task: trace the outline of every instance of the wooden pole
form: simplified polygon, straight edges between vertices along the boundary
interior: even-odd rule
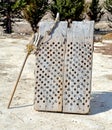
[[[27,54],[24,61],[21,69],[18,77],[15,85],[14,88],[13,92],[12,92],[10,100],[8,104],[8,108],[9,110],[13,97],[15,92],[18,84],[23,70],[26,62],[28,58],[29,54],[28,52]]]
[[[17,80],[15,85],[14,88],[13,92],[12,92],[10,100],[8,104],[8,108],[9,110],[13,97],[15,92],[18,84],[23,70],[26,62],[28,58],[28,57],[33,50],[35,49],[33,44],[28,44],[27,47],[27,52],[28,52],[23,63],[22,67]],[[51,31],[48,31],[49,36],[53,30],[54,29],[56,25],[59,20],[59,14],[58,12],[56,17],[54,26],[49,30]],[[39,35],[38,38],[37,43],[34,44],[37,45],[40,41],[40,39],[42,39],[41,35],[40,37]],[[32,39],[34,37],[33,35]]]

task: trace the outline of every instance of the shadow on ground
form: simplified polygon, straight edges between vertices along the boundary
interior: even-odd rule
[[[92,97],[90,105],[91,105],[90,115],[98,114],[104,112],[108,111],[112,109],[112,92],[94,92],[93,94],[92,92]]]
[[[30,104],[26,105],[16,106],[11,106],[9,109],[21,108],[30,107],[34,105],[35,104]]]
[[[92,98],[90,103],[91,107],[89,115],[93,115],[101,113],[108,111],[112,109],[112,92],[95,92],[93,93],[92,94]],[[18,106],[14,106],[10,107],[10,109],[21,108],[30,107],[34,105],[33,103],[31,104],[24,105]]]

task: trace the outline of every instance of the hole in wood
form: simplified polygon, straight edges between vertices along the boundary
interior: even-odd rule
[[[80,91],[77,91],[77,95],[79,92]]]
[[[85,105],[85,103],[82,104]]]
[[[79,103],[75,104],[78,106],[79,106]]]

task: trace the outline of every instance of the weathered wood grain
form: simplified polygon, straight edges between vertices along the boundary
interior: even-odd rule
[[[39,52],[36,57],[36,72],[35,76],[36,76],[35,95],[35,108],[36,110],[53,111],[62,111],[62,106],[63,82],[63,72],[64,54],[64,48],[65,50],[64,38],[66,34],[67,25],[65,22],[61,22],[58,24],[57,25],[56,29],[50,34],[52,35],[47,35],[47,33],[46,32],[52,27],[54,23],[52,22],[47,22],[49,23],[43,22],[41,22],[40,29],[40,31],[39,29],[41,35],[45,36],[44,40],[43,41],[40,46]]]
[[[93,27],[94,23],[92,22],[73,22],[71,28],[67,30],[67,39],[65,64],[65,77],[64,82],[65,80],[65,86],[63,86],[63,112],[76,113],[82,113],[84,114],[89,112],[90,106],[90,99],[91,85],[91,81],[92,75],[91,77],[92,67],[92,61],[93,43]]]
[[[36,56],[36,70],[35,74],[36,78],[35,91],[35,109],[37,110],[48,111],[55,111],[71,113],[80,113],[84,114],[89,112],[90,106],[91,81],[92,75],[92,64],[93,42],[93,30],[94,22],[86,21],[84,22],[73,22],[71,26],[71,28],[67,28],[67,22],[59,22],[56,27],[50,35],[49,36],[46,32],[53,26],[54,22],[41,22],[39,26],[40,26],[40,28],[39,32],[44,38],[40,45],[40,47],[39,51]]]

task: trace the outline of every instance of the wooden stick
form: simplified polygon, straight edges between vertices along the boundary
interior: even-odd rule
[[[57,24],[59,21],[59,13],[57,13],[55,20],[55,22],[51,29],[48,31],[47,32],[49,36],[55,28]]]
[[[14,88],[13,92],[12,92],[10,100],[8,104],[8,109],[9,109],[14,95],[18,84],[22,73],[26,62],[28,58],[28,57],[33,50],[33,46],[32,45],[34,44],[29,44],[29,47],[27,46],[28,51],[27,49],[28,52],[23,63],[22,67],[17,80],[15,85]],[[54,26],[49,30],[51,31],[48,31],[49,36],[51,32],[52,32],[56,25],[59,20],[59,14],[58,12],[56,17]],[[38,36],[38,40],[36,36],[37,41],[36,42],[37,42],[36,45],[37,45],[39,41],[42,37]],[[33,35],[32,39],[35,40],[33,39],[34,35]],[[34,42],[35,44],[35,41],[33,41]]]
[[[10,100],[8,105],[8,109],[9,109],[13,98],[15,92],[18,84],[23,70],[26,62],[28,58],[29,54],[28,52],[27,54],[24,61],[21,69],[18,77],[15,85],[14,88],[13,92],[12,92]]]

